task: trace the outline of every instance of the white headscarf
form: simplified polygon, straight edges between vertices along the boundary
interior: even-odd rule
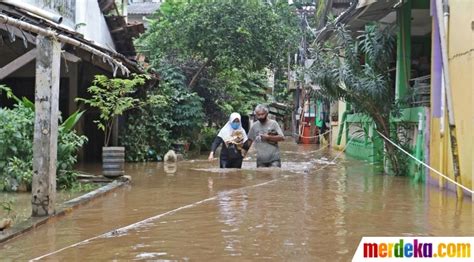
[[[221,137],[224,141],[225,142],[232,140],[232,135],[234,131],[241,131],[244,137],[243,143],[244,142],[248,139],[247,135],[245,131],[242,127],[242,123],[240,122],[240,125],[238,129],[234,129],[231,127],[231,123],[236,119],[239,119],[239,122],[241,119],[241,117],[239,113],[235,113],[235,112],[231,114],[229,120],[226,124],[220,131],[217,136]]]

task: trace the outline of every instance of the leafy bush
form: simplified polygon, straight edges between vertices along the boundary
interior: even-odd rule
[[[20,185],[24,185],[28,188],[31,188],[33,168],[32,163],[33,153],[34,112],[31,102],[25,99],[21,100],[14,97],[17,102],[14,108],[10,109],[6,108],[0,108],[0,191],[16,191]],[[87,140],[86,136],[79,136],[72,128],[82,115],[82,112],[76,112],[63,122],[59,127],[58,142],[57,171],[58,187],[69,188],[76,180],[75,174],[71,171],[77,160],[77,151]]]
[[[78,149],[82,147],[87,141],[87,137],[76,134],[75,130],[68,131],[63,129],[59,129],[58,143],[57,154],[58,155],[57,162],[57,167],[58,171],[63,171],[72,170],[74,165],[77,161],[77,153]]]
[[[104,145],[106,148],[109,144],[111,137],[113,126],[118,116],[122,115],[126,111],[138,106],[139,100],[130,96],[136,91],[136,87],[145,83],[146,76],[142,75],[133,75],[133,78],[129,79],[124,79],[116,78],[110,79],[106,76],[102,75],[96,75],[92,85],[86,90],[93,96],[89,99],[81,98],[76,98],[77,101],[81,101],[90,106],[97,108],[100,112],[99,120],[94,121],[97,125],[98,129],[104,131]]]
[[[178,140],[182,140],[193,141],[197,140],[204,116],[202,106],[202,99],[195,93],[190,91],[184,83],[185,77],[179,69],[168,65],[163,65],[160,69],[161,76],[159,88],[155,86],[145,92],[143,106],[128,113],[126,120],[126,126],[122,131],[121,142],[126,148],[126,157],[127,161],[146,161],[149,159],[157,160],[157,155],[163,155],[169,149],[171,144]],[[148,102],[147,97],[152,97],[159,98],[158,101]]]
[[[199,142],[199,146],[201,151],[210,151],[212,143],[218,133],[219,130],[213,127],[205,127],[202,129],[201,130]]]
[[[10,188],[14,191],[20,190],[20,187],[24,186],[23,190],[27,190],[31,189],[31,184],[33,172],[32,160],[24,160],[19,158],[15,156],[10,158],[6,168],[6,172],[9,177],[14,178],[10,180]]]
[[[162,154],[169,149],[171,142],[170,140],[171,134],[166,118],[159,114],[159,110],[153,110],[153,108],[147,108],[139,110],[129,115],[127,119],[127,123],[122,135],[121,140],[122,145],[126,147],[126,160],[133,162],[141,162],[146,161],[151,158],[156,161],[156,154]],[[153,155],[149,155],[151,151]]]
[[[4,174],[10,158],[17,156],[24,160],[33,155],[32,146],[34,122],[34,113],[31,109],[26,107],[22,104],[19,104],[12,109],[0,108],[0,173]]]
[[[258,72],[252,72],[235,68],[231,68],[220,71],[214,79],[208,81],[204,79],[197,84],[193,89],[204,99],[204,108],[208,122],[219,124],[226,121],[232,112],[238,112],[245,114],[252,111],[256,105],[265,101],[267,97],[266,93],[268,88],[268,82],[267,77],[264,71]]]

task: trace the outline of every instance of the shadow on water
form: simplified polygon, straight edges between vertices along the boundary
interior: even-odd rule
[[[19,238],[0,246],[1,257],[13,260],[22,260],[40,257],[56,260],[148,260],[244,260],[261,259],[310,261],[315,260],[345,261],[350,260],[362,236],[459,236],[474,235],[472,205],[471,200],[457,201],[454,195],[439,191],[435,188],[412,183],[406,178],[380,175],[376,167],[363,162],[342,157],[334,160],[339,152],[328,149],[284,143],[282,147],[283,165],[281,169],[270,168],[255,169],[255,154],[250,154],[250,160],[244,162],[242,170],[224,170],[217,168],[218,162],[209,163],[204,157],[167,166],[162,163],[127,164],[127,174],[132,176],[132,184],[111,194],[107,197],[98,199],[53,223],[49,223]]]

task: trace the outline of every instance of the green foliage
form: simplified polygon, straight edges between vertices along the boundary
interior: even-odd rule
[[[74,191],[73,189],[78,186],[79,183],[77,178],[78,174],[78,173],[71,170],[59,170],[57,174],[57,180],[58,188],[62,190],[67,190]]]
[[[75,182],[73,183],[72,183],[70,187],[64,188],[62,189],[67,189],[69,193],[70,192],[74,193],[77,192],[89,192],[94,190],[100,187],[100,184],[89,183]]]
[[[196,130],[199,130],[204,116],[202,108],[203,99],[199,97],[196,93],[189,90],[185,83],[185,77],[180,69],[171,65],[164,64],[158,69],[161,76],[160,88],[159,93],[169,98],[168,109],[170,113],[169,116],[165,114],[171,122],[169,123],[171,128],[173,139],[190,138],[194,136]],[[154,108],[155,110],[161,108]]]
[[[288,79],[286,76],[286,72],[287,68],[279,68],[275,70],[275,80],[274,85],[273,100],[276,101],[287,104],[291,104],[293,100],[292,91],[291,93],[288,87]]]
[[[32,102],[24,98],[22,99],[14,99],[18,102],[13,109],[0,108],[0,191],[7,190],[16,190],[20,184],[24,184],[31,189],[32,174],[34,116],[34,112],[31,106]],[[78,136],[72,128],[82,115],[82,112],[75,112],[58,127],[58,139],[57,170],[58,186],[64,186],[64,179],[70,181],[76,179],[70,172],[77,160],[77,151],[87,140],[86,136]],[[64,187],[70,187],[69,183]]]
[[[393,28],[375,25],[366,27],[365,31],[355,39],[345,26],[333,25],[334,29],[333,37],[324,43],[315,45],[313,55],[315,61],[311,70],[313,80],[322,88],[318,92],[319,96],[332,100],[342,99],[354,106],[356,111],[366,114],[372,118],[376,125],[376,130],[397,142],[396,130],[391,130],[389,122],[390,115],[396,111],[395,96],[389,72],[389,67],[393,57],[394,41]],[[395,174],[402,175],[406,171],[399,155],[395,148],[390,143],[385,143],[385,148],[393,170]]]
[[[83,146],[87,141],[87,137],[83,136],[78,136],[74,130],[67,131],[67,129],[59,129],[58,143],[57,154],[58,156],[57,161],[57,165],[58,171],[63,171],[72,170],[73,166],[77,161],[77,150]]]
[[[221,96],[218,105],[225,115],[224,119],[227,119],[231,112],[238,112],[247,113],[252,111],[256,104],[264,102],[266,98],[267,80],[265,73],[244,71],[235,68],[227,70],[223,70],[219,75],[217,80],[216,89],[220,86],[224,86],[225,90],[220,90]]]
[[[33,154],[32,149],[34,118],[34,112],[30,109],[25,107],[21,104],[19,104],[13,109],[0,108],[0,173],[5,173],[5,169],[7,166],[10,158],[17,156],[26,159]]]
[[[77,123],[80,119],[85,111],[80,111],[78,110],[69,116],[59,127],[58,143],[57,154],[57,165],[58,173],[57,171],[58,184],[66,188],[70,188],[71,184],[69,180],[75,181],[75,176],[72,171],[74,165],[77,161],[77,153],[78,149],[82,147],[88,140],[86,136],[79,136],[73,128]]]
[[[167,107],[150,106],[137,110],[128,114],[125,129],[122,133],[121,142],[126,149],[126,161],[139,162],[150,160],[149,151],[154,152],[153,156],[153,160],[156,160],[156,154],[163,154],[170,148],[171,142],[171,129],[170,125],[173,121],[169,117],[168,113],[160,113],[168,109]]]
[[[65,129],[63,130],[65,131],[71,131],[80,119],[85,112],[85,109],[84,111],[80,111],[78,110],[72,114],[63,122],[59,128]]]
[[[130,96],[136,91],[136,87],[145,83],[146,77],[143,75],[133,75],[133,79],[124,79],[116,78],[110,79],[106,76],[102,75],[96,75],[92,86],[88,88],[88,92],[91,94],[91,98],[87,99],[81,98],[77,98],[76,101],[81,101],[90,106],[98,109],[100,113],[99,120],[94,121],[97,125],[98,129],[104,131],[104,146],[108,146],[110,141],[113,125],[117,117],[121,115],[126,111],[138,106],[139,100]]]
[[[179,68],[174,67],[168,64],[163,64],[159,69],[160,77],[161,75],[159,88],[155,86],[142,95],[142,99],[146,99],[146,97],[153,97],[157,98],[154,103],[145,102],[143,106],[130,112],[127,116],[126,126],[122,133],[121,142],[126,148],[126,157],[127,161],[145,161],[151,158],[156,160],[156,154],[163,155],[174,141],[181,140],[193,141],[198,135],[204,116],[202,106],[202,99],[195,93],[190,91],[185,84],[185,77]]]
[[[211,146],[213,141],[217,135],[219,131],[219,130],[214,127],[204,127],[201,129],[199,143],[199,147],[201,151],[209,151],[211,150]]]
[[[7,98],[15,100],[17,103],[21,103],[21,100],[13,94],[12,89],[4,85],[0,85],[0,94],[5,93],[5,94]]]
[[[13,178],[20,184],[24,184],[31,185],[32,176],[33,174],[32,170],[33,168],[32,164],[32,160],[24,160],[15,156],[10,158],[6,167],[6,171],[7,175]]]
[[[15,100],[16,103],[21,105],[34,111],[34,107],[35,107],[34,103],[29,100],[25,97],[22,97],[21,99],[14,95],[11,89],[11,88],[8,87],[4,85],[0,85],[0,95],[2,92],[5,93],[7,98]]]
[[[252,107],[266,99],[265,90],[268,85],[263,68],[272,68],[287,67],[287,52],[291,52],[295,49],[298,20],[293,8],[283,1],[274,1],[270,4],[265,4],[259,1],[166,1],[150,23],[150,27],[144,35],[136,42],[138,50],[149,58],[152,66],[158,71],[162,71],[163,63],[170,64],[180,68],[185,78],[178,79],[204,99],[204,110],[207,122],[212,123],[224,121],[232,111],[247,113]]]
[[[283,9],[284,5],[271,6],[262,4],[257,1],[244,1],[237,4],[230,1],[165,1],[160,8],[157,19],[151,22],[149,30],[139,39],[138,44],[140,51],[148,55],[152,62],[156,65],[169,54],[187,60],[191,57],[213,62],[213,66],[221,68],[244,67],[259,70],[275,62],[282,56],[286,56],[286,46],[293,44],[295,33],[274,9]],[[288,11],[288,17],[292,14]]]
[[[7,215],[8,217],[13,210],[14,203],[13,200],[5,200],[0,202],[0,206],[1,210],[5,211],[6,213],[7,211]]]
[[[148,30],[136,43],[138,50],[147,56],[153,68],[160,76],[160,86],[148,91],[153,92],[166,98],[167,104],[148,106],[129,112],[127,119],[127,125],[121,140],[127,149],[127,159],[133,161],[144,161],[150,156],[149,152],[156,152],[162,155],[174,141],[193,141],[192,148],[209,148],[215,130],[203,127],[203,122],[207,122],[208,126],[225,121],[231,112],[237,111],[246,114],[258,103],[265,101],[268,86],[265,68],[281,68],[287,65],[287,52],[291,52],[295,49],[298,20],[293,8],[283,1],[274,1],[270,4],[265,4],[260,1],[165,1],[152,19]]]
[[[21,104],[19,104],[13,109],[0,108],[0,190],[8,190],[12,188],[17,188],[19,182],[12,179],[18,179],[22,181],[31,177],[31,173],[32,167],[31,160],[33,153],[32,148],[34,117],[34,113],[31,109],[27,108]],[[24,163],[20,163],[20,158],[22,159]]]

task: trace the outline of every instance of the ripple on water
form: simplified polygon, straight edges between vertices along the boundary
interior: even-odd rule
[[[241,169],[233,168],[227,168],[227,169],[215,167],[207,168],[191,168],[192,170],[208,172],[215,173],[229,173],[251,171],[266,172],[277,171],[281,172],[302,173],[306,173],[318,164],[328,164],[326,163],[334,164],[331,162],[320,162],[320,163],[312,161],[308,161],[306,162],[282,162],[281,168],[270,167],[264,168],[257,168],[255,162],[244,162]]]
[[[167,255],[167,253],[165,252],[144,252],[137,255],[136,256],[136,260],[141,259],[150,259],[158,257]]]

